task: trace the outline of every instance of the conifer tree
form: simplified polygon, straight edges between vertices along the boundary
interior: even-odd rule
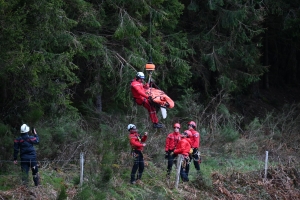
[[[201,77],[203,86],[202,89],[208,92],[212,89],[224,89],[229,92],[236,92],[244,90],[249,84],[259,80],[260,76],[266,71],[266,67],[261,65],[260,60],[261,35],[264,30],[262,24],[265,14],[265,10],[261,1],[249,1],[239,0],[235,1],[219,0],[212,0],[208,1],[185,1],[186,10],[182,20],[182,24],[188,32],[189,43],[194,50],[196,56],[191,57],[194,79],[194,84],[199,82],[196,77]]]
[[[78,22],[77,26],[73,28],[72,32],[76,34],[83,48],[76,56],[76,63],[80,68],[78,76],[82,80],[80,87],[84,89],[80,96],[85,96],[85,98],[97,98],[107,106],[112,102],[115,108],[118,105],[122,107],[131,102],[131,96],[129,88],[130,81],[135,75],[137,71],[144,71],[144,67],[150,56],[157,67],[155,73],[155,77],[158,81],[161,88],[167,89],[173,85],[177,84],[181,85],[188,80],[190,74],[188,62],[184,59],[191,52],[186,45],[188,44],[185,33],[177,32],[173,32],[184,6],[176,0],[163,2],[150,0],[144,1],[129,1],[115,0],[103,1],[102,3],[81,1],[78,0],[69,4],[67,9],[68,16]]]
[[[73,71],[78,67],[72,63],[73,56],[78,47],[75,36],[68,30],[77,23],[67,18],[62,7],[63,1],[59,0],[43,1],[24,1],[14,0],[12,1],[1,1],[1,6],[0,19],[1,23],[0,32],[0,45],[2,50],[0,53],[1,65],[0,74],[2,94],[1,103],[3,108],[4,116],[3,121],[10,117],[19,124],[17,116],[24,119],[24,114],[33,109],[40,109],[41,112],[56,113],[63,111],[70,107],[70,100],[71,94],[69,89],[70,85],[79,82]]]

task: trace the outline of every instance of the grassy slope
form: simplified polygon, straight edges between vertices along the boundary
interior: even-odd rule
[[[174,189],[175,179],[175,169],[169,182],[165,178],[166,166],[163,147],[165,138],[171,127],[155,132],[146,121],[133,121],[138,124],[145,124],[140,131],[149,130],[149,136],[145,150],[146,165],[143,178],[143,183],[139,185],[129,185],[129,179],[132,161],[129,155],[130,150],[127,138],[127,133],[123,127],[122,119],[115,116],[102,121],[103,125],[100,125],[101,133],[91,134],[89,138],[85,164],[85,176],[83,188],[79,188],[79,161],[71,162],[61,168],[62,164],[42,162],[40,172],[42,180],[42,185],[38,187],[31,186],[27,189],[21,186],[19,178],[19,167],[10,167],[10,172],[6,174],[2,173],[0,177],[0,199],[66,199],[66,195],[71,199],[203,199],[300,199],[299,152],[288,145],[289,140],[277,140],[266,135],[259,133],[259,137],[248,137],[244,135],[234,142],[223,143],[216,139],[215,143],[207,142],[203,135],[201,152],[203,161],[201,165],[202,176],[199,180],[192,165],[190,175],[191,181],[187,183],[180,183],[178,189]],[[248,114],[259,114],[263,116],[262,108],[275,108],[274,104],[270,104],[272,95],[268,94],[255,101],[249,98],[245,101]],[[264,180],[264,163],[266,150],[269,150],[269,167],[267,180]],[[276,106],[282,101],[278,98],[285,95],[276,94]],[[141,116],[148,114],[141,108],[137,108]]]

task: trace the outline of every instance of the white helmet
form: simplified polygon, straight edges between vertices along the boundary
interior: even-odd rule
[[[130,131],[132,129],[136,129],[136,126],[134,124],[130,124],[127,126],[127,130]]]
[[[136,78],[143,79],[145,78],[144,73],[142,72],[137,72],[136,77]]]
[[[30,131],[30,127],[25,124],[24,123],[21,127],[20,131],[22,132],[20,133],[26,133]]]

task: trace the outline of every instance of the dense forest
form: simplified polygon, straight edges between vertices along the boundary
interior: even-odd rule
[[[197,122],[204,147],[226,152],[238,152],[242,155],[266,150],[270,147],[282,151],[282,146],[299,156],[299,131],[300,111],[299,107],[300,63],[300,0],[294,0],[123,0],[0,0],[0,97],[1,115],[0,126],[1,152],[0,159],[1,175],[10,171],[10,163],[5,161],[12,160],[12,140],[19,135],[20,126],[25,123],[35,127],[41,136],[41,143],[38,149],[39,159],[44,160],[66,160],[52,164],[62,168],[71,164],[71,160],[82,152],[96,160],[87,167],[90,174],[90,183],[99,188],[111,181],[116,173],[123,174],[120,168],[100,167],[99,163],[124,165],[123,152],[128,151],[127,124],[132,123],[137,124],[141,130],[149,129],[156,134],[148,150],[148,154],[155,162],[164,150],[159,148],[163,144],[165,137],[174,122],[186,124],[189,119]],[[156,67],[151,80],[175,101],[175,108],[168,110],[168,118],[162,121],[165,125],[165,129],[153,130],[145,109],[134,104],[130,90],[130,82],[139,70],[148,75],[145,66],[151,60]],[[249,139],[256,145],[245,149],[243,145],[233,146],[240,138]],[[106,199],[105,194],[99,196],[94,199]],[[96,171],[100,176],[93,176],[92,171]],[[199,190],[210,188],[206,185]],[[273,150],[275,158],[278,152]],[[132,200],[138,197],[127,197]]]

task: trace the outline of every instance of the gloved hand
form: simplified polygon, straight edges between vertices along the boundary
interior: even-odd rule
[[[149,96],[148,99],[151,103],[153,101],[152,96]]]
[[[167,151],[165,151],[165,159],[168,159],[169,155],[169,152]]]

